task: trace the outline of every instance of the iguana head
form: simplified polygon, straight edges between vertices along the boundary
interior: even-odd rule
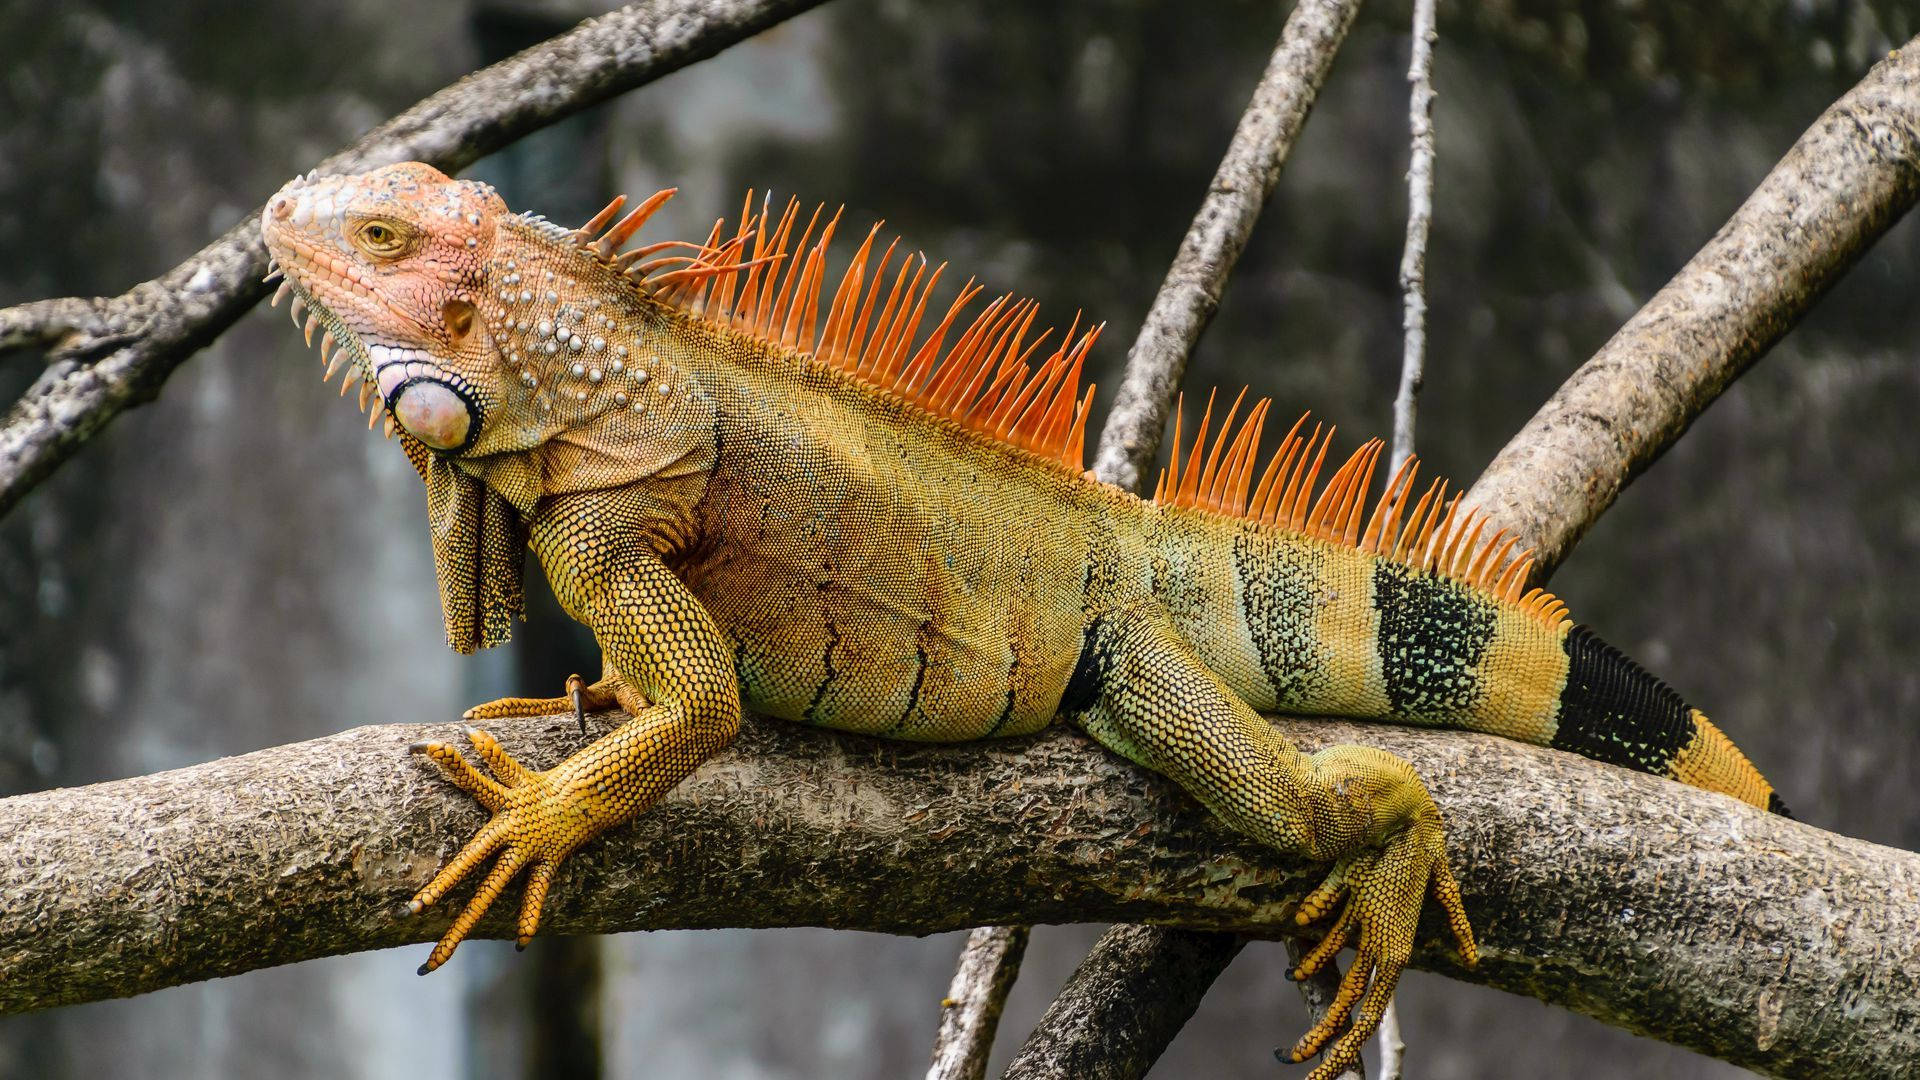
[[[507,405],[516,381],[488,332],[477,303],[488,281],[502,220],[510,215],[503,200],[486,184],[453,180],[425,164],[404,163],[353,176],[293,180],[268,202],[261,218],[267,248],[291,287],[363,382],[362,399],[374,392],[394,422],[422,444],[444,454],[461,454],[477,445],[490,420]]]
[[[329,375],[346,366],[364,407],[376,397],[426,484],[435,555],[450,640],[463,651],[505,640],[507,620],[518,607],[518,562],[524,543],[524,520],[544,498],[646,482],[662,507],[696,499],[714,455],[714,408],[708,396],[658,341],[664,312],[625,272],[635,257],[615,253],[670,192],[661,192],[595,239],[623,199],[579,231],[515,212],[486,184],[452,179],[424,163],[402,163],[351,176],[295,178],[269,200],[260,220],[266,247],[297,302],[311,308],[307,337],[322,329],[321,357],[337,347]]]

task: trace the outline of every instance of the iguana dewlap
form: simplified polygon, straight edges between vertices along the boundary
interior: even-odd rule
[[[864,239],[836,288],[826,286],[825,252],[838,220],[771,214],[749,201],[735,230],[617,253],[668,192],[614,224],[621,200],[579,231],[512,213],[490,187],[408,163],[353,177],[295,180],[270,201],[261,221],[268,246],[323,352],[385,416],[426,483],[437,574],[450,643],[462,652],[503,642],[520,607],[519,565],[531,546],[566,610],[596,633],[606,673],[583,697],[633,718],[545,773],[522,768],[482,732],[471,738],[491,777],[441,743],[419,747],[495,816],[412,902],[419,911],[491,859],[482,884],[422,969],[439,966],[516,874],[529,872],[518,936],[531,937],[560,860],[596,834],[639,813],[735,736],[743,706],[790,720],[896,738],[947,741],[1029,733],[1064,715],[1112,750],[1171,777],[1235,828],[1278,849],[1334,864],[1299,917],[1338,916],[1297,973],[1318,969],[1349,941],[1359,949],[1332,1010],[1292,1051],[1303,1059],[1334,1041],[1313,1080],[1342,1072],[1374,1029],[1411,951],[1423,898],[1436,897],[1469,964],[1475,943],[1446,860],[1440,814],[1412,768],[1389,753],[1356,745],[1300,754],[1256,710],[1369,717],[1491,732],[1682,780],[1779,810],[1771,788],[1702,713],[1565,616],[1559,600],[1525,584],[1530,561],[1406,467],[1368,504],[1380,443],[1368,443],[1319,484],[1332,433],[1297,423],[1262,468],[1255,464],[1268,403],[1204,418],[1187,446],[1180,435],[1151,502],[1086,479],[1079,468],[1091,392],[1078,389],[1082,361],[1098,332],[1037,334],[1033,304],[1002,296],[968,316],[971,282],[943,314],[925,315],[940,270]],[[472,710],[480,718],[559,712],[565,699],[511,699]]]

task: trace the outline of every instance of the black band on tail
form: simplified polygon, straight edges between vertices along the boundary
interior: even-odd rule
[[[1563,640],[1570,667],[1561,697],[1557,731],[1551,746],[1597,760],[1657,775],[1668,775],[1671,761],[1695,736],[1691,710],[1675,691],[1613,647],[1600,640],[1584,625],[1575,625]]]

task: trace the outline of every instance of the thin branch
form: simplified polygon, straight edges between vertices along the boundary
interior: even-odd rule
[[[1394,403],[1390,476],[1414,454],[1417,402],[1424,380],[1426,337],[1425,258],[1432,218],[1435,151],[1433,121],[1432,53],[1435,40],[1435,0],[1415,0],[1412,15],[1408,80],[1410,85],[1409,114],[1408,220],[1399,277],[1403,296],[1403,352],[1401,376]],[[1404,1045],[1400,1034],[1396,998],[1390,999],[1378,1030],[1382,1080],[1400,1080]]]
[[[1308,1028],[1317,1025],[1326,1014],[1337,996],[1341,978],[1338,966],[1329,962],[1297,985],[1308,1015]],[[1290,939],[1284,944],[1290,970],[1297,969],[1306,952],[1299,941]],[[1362,1059],[1335,1080],[1365,1080],[1364,1063]],[[1294,1064],[1288,1055],[1291,1045],[1275,1046],[1273,1053],[1276,1060],[1287,1065]]]
[[[1289,18],[1198,211],[1129,352],[1121,386],[1099,441],[1093,473],[1102,481],[1136,493],[1153,458],[1190,354],[1216,309],[1229,278],[1360,5],[1300,0]],[[1193,956],[1208,953],[1215,944],[1197,934],[1118,926],[1097,941],[1067,990],[1075,1002],[1095,997],[1115,1003],[1113,1008],[1175,1024],[1163,1037],[1122,1038],[1100,1025],[1089,1025],[1066,997],[1056,1000],[1021,1052],[1025,1074],[1043,1075],[1041,1061],[1073,1061],[1081,1074],[1136,1075],[1145,1071],[1195,1009],[1225,961],[1206,976],[1198,969],[1174,975]],[[1331,963],[1316,978],[1339,978]]]
[[[1405,1047],[1397,1014],[1397,996],[1389,1001],[1378,1030],[1380,1059],[1380,1080],[1401,1080]]]
[[[1834,835],[1692,788],[1485,735],[1281,718],[1277,729],[1309,750],[1357,740],[1407,757],[1446,810],[1450,848],[1484,952],[1478,969],[1460,970],[1437,918],[1425,923],[1415,965],[1571,1007],[1644,1034],[1777,1075],[1901,1076],[1920,1051],[1920,856]],[[1276,937],[1290,934],[1293,906],[1326,868],[1278,854],[1229,830],[1177,788],[1061,728],[1027,740],[956,746],[899,744],[759,721],[654,809],[568,859],[554,890],[548,933],[606,933],[647,928],[814,925],[919,934],[1001,923],[1125,921]],[[455,724],[365,728],[155,775],[0,799],[0,1012],[99,999],[320,956],[434,939],[457,903],[408,920],[400,906],[486,818],[482,809],[405,753],[415,739],[459,739]],[[571,717],[499,725],[501,741],[530,765],[548,765],[579,746]],[[504,902],[480,928],[484,936],[511,937],[516,905]]]
[[[980,1080],[984,1077],[997,1027],[1009,993],[1017,977],[1030,936],[1029,926],[974,928],[968,935],[942,1008],[941,1020],[936,1035],[927,1080]]]
[[[1137,1080],[1145,1074],[1194,1013],[1206,990],[1241,950],[1245,940],[1231,933],[1184,931],[1155,926],[1117,925],[1107,931],[1070,978],[1003,1075],[1003,1080]]]
[[[1533,547],[1540,575],[1550,572],[1628,483],[1657,459],[1722,391],[1785,334],[1829,287],[1920,197],[1920,42],[1919,37],[1875,66],[1861,82],[1821,115],[1717,234],[1552,397],[1487,467],[1468,497],[1489,515],[1489,530],[1505,527]]]
[[[174,369],[216,337],[265,295],[266,256],[258,233],[258,207],[217,240],[165,274],[113,298],[66,298],[38,301],[0,311],[0,354],[31,348],[47,350],[48,368],[9,411],[0,432],[0,516],[123,411],[153,399]],[[323,162],[318,171],[343,174],[411,158],[452,172],[546,125],[709,56],[822,0],[651,0],[614,11],[447,87]]]
[[[1403,355],[1401,376],[1394,404],[1390,476],[1413,453],[1417,398],[1423,383],[1426,339],[1425,256],[1433,210],[1434,141],[1432,115],[1434,95],[1431,79],[1432,50],[1435,39],[1435,0],[1415,0],[1411,35],[1409,124],[1410,128],[1410,152],[1408,173],[1408,220],[1399,277],[1403,296]]]
[[[1095,455],[1094,472],[1121,487],[1135,491],[1155,455],[1188,358],[1218,306],[1226,282],[1274,185],[1359,6],[1359,0],[1300,0],[1288,20],[1279,43],[1129,353],[1125,371]]]

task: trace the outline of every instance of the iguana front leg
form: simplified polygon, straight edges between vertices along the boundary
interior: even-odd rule
[[[737,734],[742,710],[730,651],[706,610],[622,519],[617,492],[560,500],[535,520],[532,539],[562,604],[594,630],[609,665],[647,702],[632,720],[545,772],[525,769],[483,732],[470,731],[472,743],[494,774],[486,777],[452,747],[434,742],[416,747],[495,815],[410,903],[410,911],[424,910],[490,857],[498,856],[474,895],[420,969],[423,974],[443,964],[506,886],[524,868],[530,873],[516,933],[523,947],[538,927],[541,907],[561,861],[586,841],[643,811]]]
[[[1358,952],[1326,1016],[1291,1049],[1291,1059],[1299,1062],[1320,1052],[1352,1016],[1352,1023],[1307,1080],[1331,1080],[1359,1059],[1360,1049],[1377,1027],[1412,951],[1419,913],[1428,894],[1439,900],[1466,964],[1476,961],[1476,945],[1447,861],[1439,811],[1408,763],[1382,750],[1341,745],[1303,755],[1204,666],[1161,608],[1144,604],[1095,618],[1063,706],[1099,743],[1170,777],[1235,828],[1279,850],[1335,863],[1327,880],[1302,903],[1297,918],[1302,926],[1338,909],[1330,931],[1291,975],[1301,979],[1322,967],[1350,940]]]

